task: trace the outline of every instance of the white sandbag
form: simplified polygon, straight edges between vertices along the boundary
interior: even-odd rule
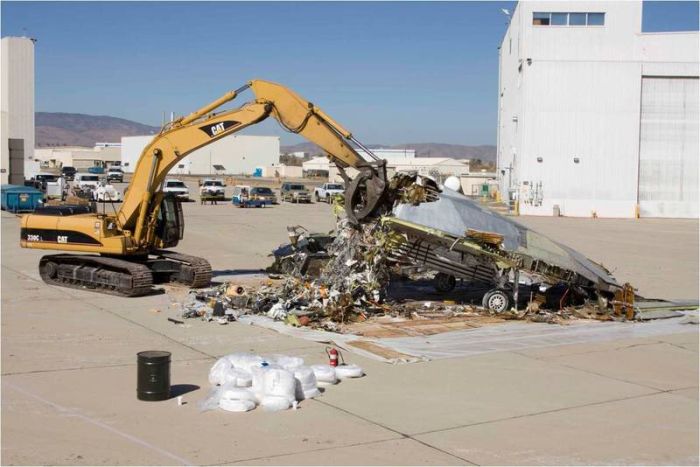
[[[288,371],[292,372],[305,364],[303,358],[291,356],[278,355],[273,356],[275,362],[281,367]]]
[[[250,387],[252,384],[252,374],[244,370],[240,369],[241,370],[237,370],[237,374],[236,385],[241,388]]]
[[[236,399],[221,399],[219,402],[219,407],[224,410],[231,412],[246,412],[251,410],[255,408],[256,404],[250,400]]]
[[[269,365],[263,366],[253,367],[251,372],[252,376],[251,388],[260,401],[265,395],[266,390],[265,381],[265,373],[269,370],[275,368],[280,369],[275,365],[273,366]]]
[[[339,379],[354,378],[362,377],[364,374],[362,368],[355,364],[344,364],[339,366],[335,368],[336,375]]]
[[[312,369],[306,366],[298,367],[294,372],[294,376],[296,381],[295,392],[297,400],[303,400],[312,397],[307,397],[307,393],[310,394],[317,390],[317,383],[315,375]]]
[[[256,368],[252,368],[252,383],[251,388],[254,393],[261,399],[264,394],[264,375],[265,371],[266,371],[264,367],[258,367]]]
[[[226,357],[235,368],[243,370],[249,373],[251,373],[253,367],[259,366],[265,361],[261,356],[249,353],[234,353],[226,356]]]
[[[238,400],[247,400],[255,403],[257,400],[254,394],[249,389],[229,386],[224,386],[221,395],[221,399]]]
[[[209,375],[209,380],[210,384],[215,385],[220,385],[224,384],[228,381],[227,376],[233,367],[230,361],[225,357],[223,357],[216,361],[210,370]]]
[[[292,404],[286,397],[272,396],[265,396],[261,401],[260,406],[266,411],[275,411],[286,410],[290,408]]]
[[[335,384],[337,380],[335,369],[329,365],[325,364],[318,364],[316,365],[312,365],[311,368],[317,380],[319,386],[324,385]]]
[[[312,388],[314,389],[304,390],[303,393],[303,399],[311,399],[317,397],[322,394],[318,388]]]
[[[201,412],[209,411],[210,410],[214,410],[219,407],[220,397],[223,391],[221,386],[216,386],[212,388],[204,399],[198,402],[198,405]]]
[[[265,396],[274,396],[285,397],[291,404],[295,399],[295,389],[296,381],[293,374],[291,372],[281,369],[270,368],[264,372],[264,392]]]
[[[308,389],[315,388],[317,384],[316,376],[311,368],[307,366],[301,366],[294,370],[294,377],[299,381],[301,385],[304,389]]]

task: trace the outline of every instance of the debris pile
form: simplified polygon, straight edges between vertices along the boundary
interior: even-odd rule
[[[259,406],[267,411],[275,411],[286,410],[292,407],[296,409],[298,402],[320,396],[319,386],[326,387],[335,384],[342,379],[364,377],[364,371],[359,366],[352,364],[345,364],[335,367],[328,365],[317,365],[305,366],[303,358],[283,355],[264,357],[248,353],[233,353],[219,359],[212,367],[209,374],[209,381],[213,387],[209,394],[200,404],[201,411],[213,410],[217,408],[233,412],[247,412]]]
[[[415,302],[422,303],[425,298],[414,297],[413,302],[388,296],[390,278],[401,276],[415,280],[417,275],[432,274],[435,289],[442,294],[450,294],[458,283],[489,290],[475,299],[446,302],[430,311],[443,317],[474,314],[549,323],[560,323],[572,319],[634,319],[634,293],[630,285],[619,285],[605,268],[571,249],[546,238],[509,219],[487,210],[459,193],[437,185],[432,179],[399,172],[389,183],[388,197],[394,207],[391,212],[358,226],[341,217],[334,234],[314,234],[299,226],[287,227],[290,243],[275,250],[271,278],[281,279],[252,288],[231,284],[191,292],[183,307],[183,318],[199,317],[225,324],[244,314],[262,314],[294,326],[310,326],[336,332],[348,323],[361,322],[378,315],[417,319]]]
[[[237,319],[240,315],[248,313],[265,314],[271,318],[284,321],[291,325],[304,326],[312,322],[327,330],[338,331],[337,323],[366,319],[369,315],[377,313],[384,314],[389,307],[384,302],[389,281],[391,261],[386,253],[387,236],[378,222],[354,228],[344,219],[339,221],[337,233],[332,243],[328,244],[324,253],[328,258],[317,277],[303,276],[294,268],[295,273],[287,274],[277,283],[269,282],[255,289],[248,290],[242,286],[228,283],[215,287],[191,291],[183,305],[182,318],[200,317],[208,321],[216,320],[223,324]],[[288,259],[298,265],[309,259],[306,251],[296,250]]]

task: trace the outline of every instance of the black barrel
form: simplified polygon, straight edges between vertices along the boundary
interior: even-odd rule
[[[142,351],[137,354],[137,364],[138,368],[137,385],[137,396],[139,400],[150,401],[159,401],[168,399],[170,396],[170,371],[171,353],[166,351]]]

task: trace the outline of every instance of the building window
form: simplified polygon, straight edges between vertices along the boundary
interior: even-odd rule
[[[533,25],[540,26],[603,26],[605,21],[605,13],[582,13],[574,12],[570,13],[558,12],[533,12]]]
[[[533,25],[549,25],[550,23],[550,13],[533,12]]]
[[[568,14],[566,13],[551,13],[551,25],[553,25],[566,26],[568,22]]]
[[[586,24],[586,14],[584,13],[570,13],[569,16],[569,25],[574,26],[585,26]]]
[[[603,26],[604,24],[604,20],[605,14],[603,13],[588,13],[587,16],[587,25],[590,26]]]

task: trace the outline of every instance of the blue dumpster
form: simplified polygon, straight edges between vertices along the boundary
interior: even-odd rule
[[[3,185],[0,187],[1,195],[1,206],[3,210],[14,212],[32,212],[40,205],[43,200],[44,195],[42,191],[32,187],[13,185]]]

